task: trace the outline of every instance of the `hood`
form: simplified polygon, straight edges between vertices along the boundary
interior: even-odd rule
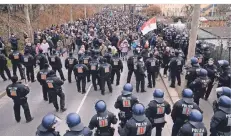
[[[144,115],[139,115],[141,116],[135,115],[133,113],[133,117],[136,121],[141,122],[145,120],[146,116]]]

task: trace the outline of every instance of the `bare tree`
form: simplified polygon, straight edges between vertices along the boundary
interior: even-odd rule
[[[24,5],[24,10],[26,21],[27,29],[28,37],[32,38],[31,39],[31,43],[34,39],[33,36],[33,31],[31,25],[30,17],[29,12],[29,5],[27,4]]]

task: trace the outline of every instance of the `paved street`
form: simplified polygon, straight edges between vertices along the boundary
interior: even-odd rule
[[[106,86],[106,92],[105,96],[101,96],[100,91],[95,91],[92,87],[91,82],[87,84],[87,88],[86,86],[87,93],[84,95],[77,92],[76,84],[75,82],[69,83],[66,81],[63,87],[66,97],[66,104],[67,110],[63,113],[60,112],[56,113],[53,104],[49,104],[43,100],[41,87],[38,82],[33,83],[29,85],[31,91],[28,96],[28,100],[32,116],[35,117],[33,121],[27,124],[25,120],[24,114],[22,109],[21,112],[22,118],[20,123],[16,123],[13,113],[13,103],[11,99],[6,96],[0,99],[0,116],[1,120],[0,125],[0,136],[31,136],[35,134],[37,126],[40,124],[43,117],[45,115],[48,113],[53,113],[59,117],[62,121],[57,128],[63,135],[68,128],[65,123],[65,119],[67,114],[71,112],[75,112],[79,113],[81,117],[84,124],[88,126],[88,124],[91,118],[95,113],[94,105],[97,100],[103,99],[107,104],[107,109],[117,115],[118,111],[114,108],[114,104],[117,98],[117,96],[121,94],[122,87],[126,83],[127,73],[128,71],[126,66],[126,62],[124,60],[124,69],[121,75],[120,85],[118,86],[113,85],[113,92],[111,95],[108,91],[108,89]],[[148,102],[153,99],[152,98],[153,89],[146,88],[147,93],[141,93],[137,94],[134,88],[134,94],[139,98],[140,102],[147,106]],[[204,111],[204,116],[207,127],[213,112],[212,113],[211,107],[207,102],[201,101],[201,107]],[[167,123],[163,131],[163,136],[170,136],[171,132],[172,124],[171,116],[167,116],[166,119]],[[166,89],[161,79],[157,80],[156,88],[164,89],[165,93],[165,98],[172,106],[172,102],[168,92],[166,92]],[[135,89],[135,80],[133,74],[131,82]],[[67,70],[63,69],[66,78],[67,80]],[[115,125],[116,131],[115,136],[118,136],[117,129],[117,125]],[[146,87],[147,85],[147,78],[146,80]],[[155,131],[153,129],[153,136]]]

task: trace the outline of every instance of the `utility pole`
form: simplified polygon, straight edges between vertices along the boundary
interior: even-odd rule
[[[73,22],[73,12],[72,5],[69,6],[71,6],[70,9],[70,20],[72,24]]]
[[[197,36],[197,32],[199,24],[200,10],[200,4],[195,4],[193,10],[193,14],[192,18],[191,27],[189,41],[188,53],[187,58],[186,66],[189,66],[190,62],[190,59],[195,55],[195,51]]]
[[[87,12],[86,5],[84,5],[84,10],[85,20],[87,17]]]

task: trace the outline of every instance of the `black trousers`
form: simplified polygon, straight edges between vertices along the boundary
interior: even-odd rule
[[[213,87],[214,79],[211,79],[211,81],[208,85],[205,95],[205,97],[207,100],[209,96]]]
[[[154,136],[161,136],[162,134],[162,129],[163,129],[165,124],[163,123],[158,123],[160,124],[155,124],[152,126],[156,128],[156,135]]]
[[[96,89],[97,91],[97,85],[96,81],[97,79],[99,84],[99,78],[97,74],[91,74],[92,76],[92,83],[95,91]]]
[[[0,69],[0,74],[3,79],[6,80],[6,78],[4,72],[5,71],[9,79],[11,78],[11,74],[9,68],[6,66],[2,67]]]
[[[177,79],[179,87],[181,84],[181,79],[180,72],[173,71],[175,72],[171,72],[171,86],[175,86],[175,83],[176,79]]]
[[[149,72],[148,75],[148,86],[153,87],[155,87],[155,83],[156,75],[155,77],[156,72]]]
[[[175,123],[173,125],[172,131],[172,135],[170,136],[177,136],[178,133],[183,124]]]
[[[136,75],[136,91],[139,92],[139,87],[141,83],[141,92],[145,90],[144,87],[145,89],[145,77],[142,75]]]
[[[24,76],[24,72],[21,64],[20,63],[16,63],[14,64],[13,65],[13,75],[18,75],[16,74],[17,72],[17,67],[19,69],[20,75],[22,79],[26,78]]]
[[[20,102],[15,102],[14,105],[13,109],[14,107],[14,112],[16,121],[20,121],[21,120],[20,111],[21,105],[24,110],[25,117],[27,121],[31,120],[32,117],[31,116],[29,106],[26,98],[25,100],[23,100]]]
[[[134,71],[135,70],[129,70],[128,73],[127,79],[127,83],[130,83],[132,75]]]
[[[65,105],[65,94],[61,91],[57,91],[59,92],[48,92],[51,93],[51,96],[53,104],[56,110],[60,109],[59,108],[59,106],[57,100],[57,96],[59,96],[60,100],[60,108],[63,109],[64,109]]]
[[[105,83],[107,82],[108,87],[110,92],[112,92],[111,80],[108,76],[108,78],[100,78],[100,82],[101,92],[103,92],[104,94],[105,90]]]
[[[111,76],[111,83],[113,84],[115,73],[117,77],[116,81],[116,84],[119,84],[120,80],[120,70],[118,69],[112,69]]]
[[[73,69],[74,68],[68,68],[68,81],[71,82],[71,77]]]
[[[64,80],[65,79],[63,73],[62,69],[60,68],[56,68],[52,67],[52,70],[56,71],[54,72],[58,71],[62,80]]]
[[[44,100],[49,100],[49,103],[53,102],[52,101],[52,97],[50,93],[49,93],[47,88],[46,85],[42,85],[43,98]],[[48,99],[48,98],[49,98],[50,99]]]
[[[82,82],[82,92],[86,92],[85,87],[86,89],[86,76],[82,76],[80,77],[76,77],[77,88],[80,93],[81,89],[80,82]]]
[[[167,75],[167,71],[169,67],[168,64],[164,64],[164,73],[162,74]]]
[[[26,73],[28,81],[32,80],[30,81],[34,82],[34,70],[33,66],[26,66]]]
[[[91,75],[89,70],[86,72],[87,76],[87,82],[90,82],[90,77]],[[90,68],[89,67],[89,69],[90,69]]]

